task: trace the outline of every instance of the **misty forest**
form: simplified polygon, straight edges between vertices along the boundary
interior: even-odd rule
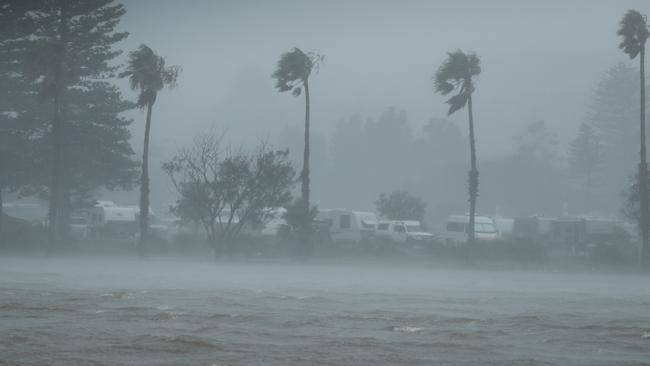
[[[253,365],[432,365],[647,365],[650,355],[650,187],[646,147],[646,46],[650,34],[649,5],[641,1],[601,3],[577,0],[564,3],[379,1],[329,2],[304,1],[0,0],[0,365]]]

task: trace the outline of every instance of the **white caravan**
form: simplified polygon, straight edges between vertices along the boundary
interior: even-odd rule
[[[462,242],[467,240],[467,234],[469,223],[469,215],[452,215],[448,217],[445,232],[445,240],[452,242]],[[478,240],[483,240],[487,241],[501,238],[494,222],[491,218],[484,216],[475,216],[475,238]]]
[[[337,241],[350,241],[357,242],[368,239],[373,237],[375,233],[377,225],[377,216],[372,212],[364,212],[352,211],[344,209],[324,209],[317,212],[316,220],[322,222],[329,230],[329,234],[332,240]]]
[[[423,230],[419,221],[408,220],[404,221],[399,221],[396,220],[392,221],[383,221],[378,223],[376,235],[379,237],[400,243],[434,241],[434,235]]]
[[[111,201],[98,201],[94,206],[86,210],[90,226],[93,230],[101,232],[104,236],[111,236],[123,238],[134,237],[137,232],[137,225],[139,218],[140,211],[138,206],[118,206]],[[150,207],[149,211],[150,231],[155,232],[163,229],[155,225],[155,221],[153,212]]]

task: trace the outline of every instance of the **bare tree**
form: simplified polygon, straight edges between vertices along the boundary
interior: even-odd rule
[[[167,173],[180,197],[173,207],[173,211],[185,222],[199,222],[203,228],[216,257],[240,234],[243,228],[256,222],[264,223],[274,215],[273,209],[288,204],[291,199],[290,191],[293,185],[295,172],[288,158],[288,150],[275,150],[264,142],[252,153],[222,147],[222,136],[210,133],[198,137],[190,148],[180,150],[174,158],[163,165],[163,170]]]

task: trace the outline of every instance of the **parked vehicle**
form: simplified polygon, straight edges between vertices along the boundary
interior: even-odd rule
[[[357,242],[374,237],[377,226],[377,216],[372,212],[353,211],[344,209],[325,209],[319,211],[316,217],[316,221],[320,222],[329,229],[329,235],[333,241],[350,241]]]
[[[635,239],[626,231],[627,225],[616,220],[588,217],[574,216],[576,217],[559,217],[555,218],[535,217],[525,217],[515,218],[513,229],[513,238],[520,241],[524,240],[536,242],[545,246],[550,254],[561,255],[587,255],[592,247],[609,243],[618,243],[622,240],[631,240]]]
[[[413,221],[407,220],[405,221],[383,221],[378,223],[376,233],[377,237],[387,239],[398,243],[434,241],[434,235],[424,230],[419,221]]]
[[[90,233],[90,228],[89,221],[86,217],[82,216],[72,216],[70,224],[70,231],[72,235],[75,239],[84,239],[88,237]]]
[[[469,223],[469,215],[449,215],[447,221],[444,238],[449,242],[463,242],[467,240],[467,235]],[[484,216],[475,216],[475,221],[474,230],[476,239],[486,241],[495,240],[501,238],[494,222],[491,218]]]
[[[103,236],[121,238],[133,238],[138,230],[139,210],[139,206],[119,206],[111,201],[98,201],[94,206],[87,210],[90,221],[90,225],[93,231]],[[153,211],[149,209],[149,217],[150,225],[155,224],[155,219]]]
[[[521,241],[521,240],[534,241],[542,243],[549,241],[551,235],[553,218],[534,216],[529,217],[516,217],[514,220],[512,233],[513,239]]]
[[[492,219],[498,232],[500,237],[504,239],[508,239],[512,237],[513,233],[514,219],[510,218],[507,218],[499,216],[492,217]]]

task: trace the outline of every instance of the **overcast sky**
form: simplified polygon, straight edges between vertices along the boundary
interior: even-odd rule
[[[512,137],[533,121],[543,119],[558,133],[563,144],[571,139],[585,115],[587,102],[595,84],[608,68],[627,58],[617,48],[619,40],[615,33],[620,19],[628,8],[650,13],[650,2],[641,0],[599,1],[315,1],[295,0],[269,1],[130,0],[124,2],[128,11],[121,25],[131,36],[122,45],[126,51],[145,43],[167,58],[168,63],[181,65],[183,69],[178,88],[161,94],[154,110],[153,142],[161,146],[177,146],[208,128],[227,129],[232,140],[251,143],[263,138],[273,139],[284,125],[302,125],[304,99],[276,93],[270,76],[281,53],[295,46],[326,55],[325,63],[311,81],[313,123],[315,131],[328,137],[338,121],[358,112],[365,116],[377,116],[388,106],[406,109],[416,133],[429,118],[445,116],[444,96],[433,94],[431,76],[450,50],[475,51],[482,59],[482,69],[474,99],[479,153],[485,157],[512,151]],[[142,129],[143,113],[134,113],[136,146]],[[467,118],[465,109],[451,118],[466,129]]]

